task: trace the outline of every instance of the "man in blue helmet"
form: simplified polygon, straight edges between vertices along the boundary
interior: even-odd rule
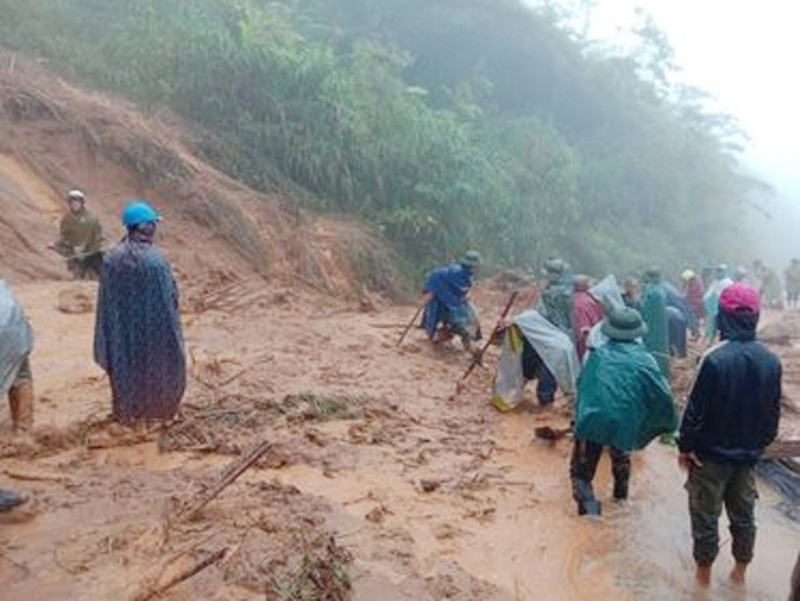
[[[160,217],[153,207],[140,199],[125,206],[121,219],[128,233],[119,244],[105,255],[98,295],[94,350],[95,360],[108,373],[111,383],[114,418],[124,423],[172,418],[177,411],[186,385],[186,366],[176,284],[169,264],[161,252],[154,247],[153,240]]]

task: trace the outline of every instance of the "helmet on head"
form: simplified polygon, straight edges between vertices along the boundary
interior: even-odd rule
[[[124,209],[122,213],[122,222],[125,227],[129,228],[148,223],[152,223],[160,221],[161,217],[153,207],[148,203],[142,200],[137,200],[128,204]]]
[[[467,250],[464,254],[459,261],[463,265],[469,267],[475,267],[479,266],[482,262],[482,258],[480,253],[476,250]]]
[[[562,259],[554,257],[549,257],[545,262],[544,267],[546,274],[557,275],[563,274],[566,271],[567,265]]]
[[[85,197],[84,193],[78,189],[71,189],[67,194],[67,198],[68,202],[75,200],[84,201]]]
[[[686,269],[681,275],[681,279],[688,282],[689,281],[696,276],[694,271],[690,269]]]

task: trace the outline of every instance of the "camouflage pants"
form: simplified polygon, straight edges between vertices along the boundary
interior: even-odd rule
[[[754,515],[754,507],[757,494],[755,479],[755,467],[751,465],[717,462],[704,459],[702,467],[691,467],[685,487],[688,493],[689,510],[694,544],[693,555],[697,565],[710,566],[716,558],[719,548],[718,520],[724,504],[730,524],[729,528],[732,538],[732,553],[735,560],[740,563],[748,563],[752,560],[756,531]]]

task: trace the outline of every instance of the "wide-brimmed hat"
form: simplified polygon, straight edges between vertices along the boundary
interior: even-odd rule
[[[647,269],[644,273],[644,278],[645,282],[655,283],[660,281],[662,276],[659,268],[654,266]]]
[[[639,312],[631,308],[625,307],[613,311],[606,316],[601,326],[601,332],[613,340],[631,341],[644,336],[647,332],[647,327],[642,318]]]
[[[566,269],[566,263],[561,258],[552,257],[547,259],[544,265],[545,272],[549,274],[562,274]]]
[[[482,258],[480,253],[475,250],[467,250],[464,254],[459,261],[463,265],[473,267],[479,266],[482,262]]]

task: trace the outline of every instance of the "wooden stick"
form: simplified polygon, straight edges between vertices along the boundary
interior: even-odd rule
[[[413,326],[424,307],[424,305],[420,305],[417,309],[414,315],[406,327],[397,343],[397,347],[402,343],[407,334]]]
[[[800,457],[800,440],[777,440],[764,450],[762,457],[766,459],[789,459],[797,457]]]
[[[481,363],[482,358],[492,341],[497,328],[494,328],[488,337],[486,342],[478,355],[473,360],[469,367],[464,374],[461,379],[465,380],[479,363]],[[518,291],[514,291],[504,308],[498,319],[498,322],[506,317],[518,295]]]
[[[135,601],[148,601],[154,598],[160,597],[170,589],[193,576],[222,559],[228,550],[228,548],[224,547],[188,569],[178,574],[163,585],[135,597]]]
[[[271,449],[271,442],[265,441],[260,444],[244,457],[232,463],[225,469],[223,478],[205,495],[195,504],[189,509],[180,513],[177,520],[186,519],[190,520],[197,516],[202,509],[232,483],[259,459]]]

